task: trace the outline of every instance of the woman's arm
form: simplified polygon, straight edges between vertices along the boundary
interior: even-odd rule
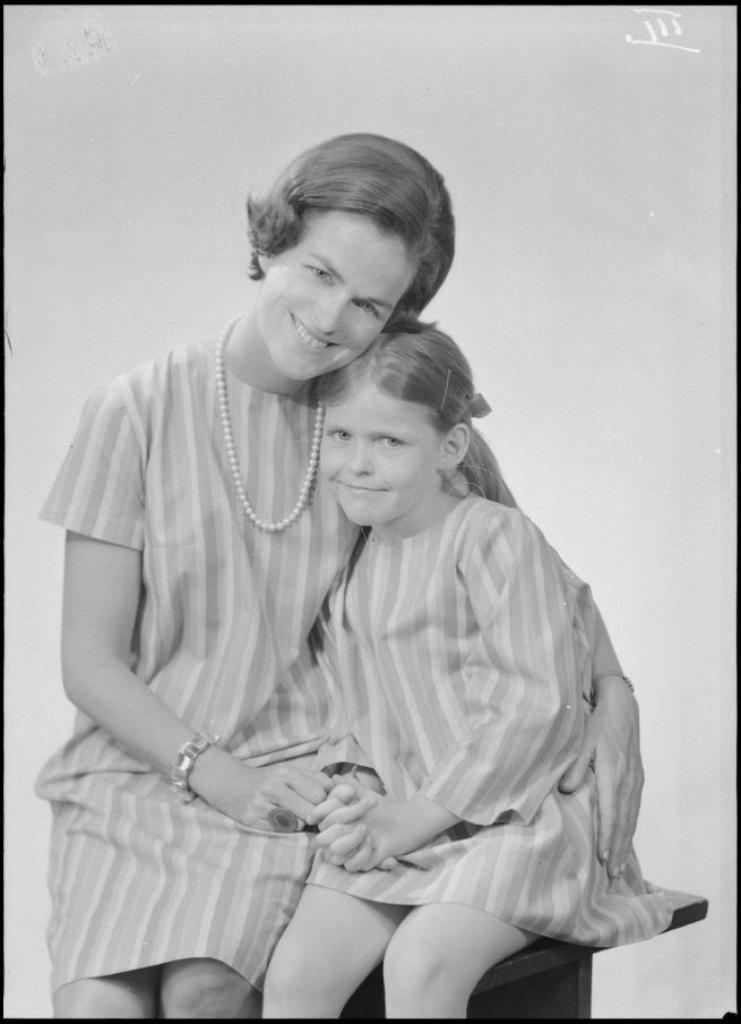
[[[644,774],[640,750],[639,711],[636,699],[620,674],[602,677],[594,686],[595,708],[588,721],[580,753],[561,778],[558,788],[565,793],[571,793],[582,784],[592,760],[596,777],[599,824],[598,839],[599,854],[611,877],[617,877],[623,870],[636,828],[644,782]]]
[[[65,690],[71,701],[133,756],[166,776],[181,746],[194,736],[195,728],[178,717],[129,667],[131,645],[141,588],[141,551],[68,532],[66,542],[62,634],[62,667]],[[288,766],[249,768],[219,747],[210,747],[197,760],[189,778],[191,789],[234,820],[257,828],[270,829],[266,815],[273,806],[283,806],[304,820],[313,806],[323,799],[331,784],[325,776]]]
[[[578,599],[592,654],[593,698],[595,709],[588,722],[580,753],[560,780],[559,787],[565,793],[572,792],[582,784],[592,761],[596,777],[599,824],[598,843],[599,854],[611,877],[616,877],[623,869],[635,831],[640,807],[644,778],[639,739],[639,709],[631,689],[626,683],[623,671],[601,614],[593,600],[589,587],[582,583]]]

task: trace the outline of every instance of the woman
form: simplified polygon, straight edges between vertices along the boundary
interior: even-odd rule
[[[265,201],[248,203],[256,289],[251,307],[228,325],[218,346],[189,346],[125,375],[89,398],[75,441],[41,514],[66,529],[62,662],[65,691],[79,710],[73,737],[43,770],[37,789],[54,810],[50,878],[54,909],[50,927],[55,1015],[65,1017],[255,1017],[268,956],[293,912],[308,869],[311,841],[306,833],[282,833],[284,811],[303,822],[328,793],[331,781],[312,766],[326,726],[326,694],[310,663],[305,640],[325,593],[353,547],[355,529],[313,489],[323,422],[309,395],[312,378],[348,363],[373,342],[395,310],[419,314],[441,285],[452,261],[454,225],[444,180],[421,155],[395,141],[367,134],[333,138],[302,155],[280,178]],[[598,711],[583,750],[564,785],[576,785],[595,751],[603,800],[604,843],[616,871],[632,834],[642,779],[637,749],[637,711],[596,610],[600,630]],[[620,806],[629,807],[620,839],[614,839],[613,815]],[[627,775],[618,767],[626,756],[635,768]],[[627,778],[629,801],[615,800]]]

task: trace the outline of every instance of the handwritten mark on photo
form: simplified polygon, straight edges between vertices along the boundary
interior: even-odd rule
[[[109,32],[93,21],[83,22],[81,33],[66,39],[63,43],[52,45],[46,44],[37,46],[32,49],[32,56],[35,67],[41,76],[45,77],[80,66],[88,65],[108,56],[116,49],[115,40]]]
[[[670,35],[667,19],[673,30],[673,38],[682,37],[683,33],[679,21],[681,13],[665,9],[640,8],[633,9],[636,14],[653,16],[653,18],[646,17],[643,22],[649,37],[645,39],[637,39],[628,34],[624,37],[627,42],[634,45],[648,45],[665,47],[692,53],[701,53],[699,49],[666,41]]]

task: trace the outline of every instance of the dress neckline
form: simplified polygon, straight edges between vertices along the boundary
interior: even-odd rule
[[[374,539],[372,531],[366,535],[366,543],[376,549],[386,549],[397,548],[403,545],[410,546],[415,542],[433,536],[436,531],[441,531],[450,521],[456,517],[464,515],[466,510],[474,504],[483,499],[478,495],[472,492],[462,498],[444,515],[416,533],[391,540]]]

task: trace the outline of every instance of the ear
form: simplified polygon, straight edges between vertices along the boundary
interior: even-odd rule
[[[442,439],[440,450],[441,456],[439,468],[446,472],[459,466],[465,457],[470,443],[471,435],[470,428],[464,423],[460,423],[452,427]]]
[[[265,274],[269,265],[271,257],[268,254],[261,250],[254,249],[251,251],[250,264],[251,270]]]

